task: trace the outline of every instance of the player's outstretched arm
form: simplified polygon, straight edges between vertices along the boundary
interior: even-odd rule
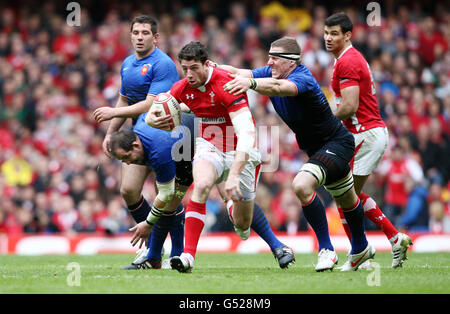
[[[284,79],[266,78],[257,78],[255,79],[251,77],[249,78],[238,76],[234,74],[230,74],[234,79],[230,81],[224,85],[224,90],[234,95],[240,94],[252,89],[256,91],[261,94],[269,96],[278,96],[282,97],[287,96],[296,96],[298,92],[296,85],[292,82],[288,80]]]
[[[126,105],[117,105],[113,108],[109,107],[105,107],[97,108],[94,112],[94,117],[99,123],[116,118],[124,118],[122,119],[131,118],[136,118],[141,114],[147,112],[151,106],[155,97],[154,95],[148,94],[145,100],[139,102],[130,106],[126,102]],[[120,96],[121,98],[125,96]]]

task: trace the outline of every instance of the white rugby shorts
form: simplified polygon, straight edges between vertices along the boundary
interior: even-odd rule
[[[208,141],[200,137],[196,137],[195,151],[193,163],[197,162],[200,160],[209,160],[215,167],[218,174],[218,179],[215,184],[217,184],[226,180],[233,162],[236,151],[223,152]],[[261,156],[258,150],[255,147],[249,154],[249,158],[240,175],[240,187],[242,195],[242,201],[249,201],[254,200],[256,193],[256,188],[259,178],[261,163]]]
[[[365,176],[370,175],[380,162],[388,146],[389,138],[387,127],[376,127],[363,132],[353,134],[355,141],[355,153],[352,161],[350,164],[353,174],[359,176]]]

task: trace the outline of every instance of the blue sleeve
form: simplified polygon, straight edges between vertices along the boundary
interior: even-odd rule
[[[304,93],[305,92],[309,90],[314,84],[315,79],[312,76],[311,78],[299,76],[300,75],[290,74],[286,79],[292,82],[296,85],[298,94]]]
[[[154,168],[154,169],[156,176],[156,181],[159,183],[167,183],[174,179],[176,176],[176,166],[175,161],[171,160],[168,161],[164,163],[158,163]]]
[[[253,77],[255,78],[259,78],[270,77],[272,76],[272,72],[269,66],[266,66],[258,68],[252,70]]]
[[[147,94],[157,95],[164,92],[168,92],[171,88],[173,84],[179,80],[179,76],[174,63],[169,59],[165,60],[162,60],[156,64],[152,69],[152,77],[150,87]]]

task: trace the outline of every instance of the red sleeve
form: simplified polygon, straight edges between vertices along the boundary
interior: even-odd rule
[[[170,94],[180,103],[182,102],[181,99],[180,94],[181,96],[182,85],[183,87],[182,81],[178,81],[172,86],[170,90]]]
[[[351,60],[344,59],[339,65],[338,69],[338,75],[340,87],[340,90],[350,86],[355,86],[359,85],[360,79],[360,74],[359,67],[355,64],[351,62],[347,62]]]
[[[217,80],[216,86],[216,90],[220,90],[220,97],[221,101],[228,112],[231,112],[236,111],[244,107],[248,107],[248,99],[246,93],[243,93],[239,95],[233,95],[223,90],[223,85],[232,80],[230,77],[226,76],[227,77],[223,76],[221,78]]]

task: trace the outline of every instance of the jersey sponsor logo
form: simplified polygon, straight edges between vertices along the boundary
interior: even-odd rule
[[[186,94],[186,99],[194,99],[194,94]]]
[[[201,122],[207,124],[219,124],[226,123],[226,121],[225,117],[220,117],[216,118],[201,118]]]
[[[335,153],[330,151],[329,151],[327,148],[326,153],[334,155],[337,155]]]

